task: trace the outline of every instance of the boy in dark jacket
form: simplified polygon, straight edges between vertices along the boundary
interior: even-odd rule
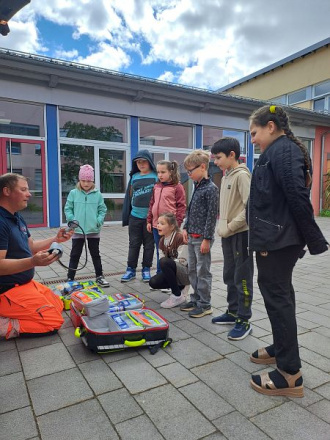
[[[209,154],[202,150],[196,150],[188,155],[185,159],[184,165],[190,178],[195,181],[195,189],[187,211],[186,220],[183,231],[184,240],[188,242],[188,261],[189,279],[194,292],[190,297],[190,301],[184,303],[179,309],[189,312],[189,317],[198,318],[212,313],[211,302],[211,297],[212,275],[210,271],[211,261],[211,254],[210,250],[214,241],[214,235],[218,209],[218,189],[214,183],[208,178]]]
[[[132,162],[132,169],[130,173],[131,177],[127,188],[123,207],[122,222],[123,226],[129,225],[129,249],[127,267],[126,273],[121,277],[121,282],[126,282],[136,278],[136,270],[141,246],[143,243],[142,279],[145,283],[150,281],[150,269],[152,265],[154,250],[154,242],[153,235],[147,231],[147,218],[150,200],[152,195],[153,188],[158,179],[156,169],[151,156],[148,150],[140,150],[134,158]]]

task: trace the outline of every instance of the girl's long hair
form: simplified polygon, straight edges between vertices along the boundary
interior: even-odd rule
[[[161,160],[157,162],[157,165],[165,165],[167,169],[170,173],[171,179],[171,183],[175,184],[175,185],[179,183],[180,179],[179,167],[177,161],[173,160],[174,161]]]

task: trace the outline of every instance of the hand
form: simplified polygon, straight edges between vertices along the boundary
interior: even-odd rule
[[[57,254],[53,253],[50,254],[48,251],[38,251],[32,258],[32,262],[34,266],[47,266],[58,260],[59,256]]]
[[[147,231],[150,233],[152,233],[152,224],[151,223],[147,223]]]
[[[65,229],[67,228],[60,228],[60,229],[57,234],[54,241],[58,242],[59,243],[65,242],[69,240],[72,236],[74,234],[74,230],[66,231]]]
[[[204,238],[201,244],[200,250],[202,254],[205,254],[210,252],[210,241],[205,239]]]
[[[186,245],[188,242],[188,233],[186,229],[183,229],[182,231],[183,241]]]

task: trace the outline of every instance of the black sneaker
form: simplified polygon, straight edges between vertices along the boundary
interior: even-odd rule
[[[248,335],[252,333],[252,328],[251,324],[247,321],[244,321],[238,318],[239,319],[236,319],[235,327],[229,332],[227,336],[229,340],[233,340],[236,341],[241,340],[248,336]]]
[[[96,281],[99,286],[104,287],[109,287],[110,285],[108,281],[102,276],[100,276],[96,278]]]
[[[180,306],[180,310],[183,311],[187,311],[187,312],[191,311],[196,308],[197,304],[191,301],[187,302],[185,302]]]
[[[196,306],[193,310],[188,313],[189,317],[195,318],[199,318],[213,313],[213,310],[211,306],[202,307],[198,307]]]

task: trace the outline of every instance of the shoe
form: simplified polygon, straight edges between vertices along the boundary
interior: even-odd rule
[[[172,292],[170,288],[165,288],[160,290],[164,293],[171,294]]]
[[[176,296],[172,294],[171,294],[169,298],[165,301],[160,304],[161,307],[164,308],[171,308],[176,307],[183,303],[185,300],[183,295],[181,294],[180,296]]]
[[[301,371],[299,371],[295,374],[292,375],[287,373],[284,371],[277,368],[277,369],[270,372],[261,373],[260,375],[253,375],[250,383],[253,389],[258,392],[265,395],[276,396],[283,396],[295,398],[300,398],[304,397],[303,379]]]
[[[191,311],[196,308],[197,304],[195,302],[189,301],[190,302],[186,302],[181,305],[180,308],[181,311],[187,311],[187,312]]]
[[[136,278],[136,269],[130,268],[132,267],[127,267],[126,272],[121,278],[121,282],[127,282],[131,280]]]
[[[225,310],[227,311],[223,314],[219,316],[212,318],[212,323],[221,325],[226,324],[228,325],[233,324],[233,326],[236,322],[237,316],[227,310]]]
[[[251,325],[248,321],[244,321],[238,318],[236,321],[235,327],[228,333],[227,338],[230,340],[241,340],[243,339],[251,333],[252,333],[252,327]]]
[[[184,287],[181,292],[185,299],[186,300],[188,299],[189,295],[189,293],[190,285],[188,285]]]
[[[102,276],[100,276],[96,278],[96,282],[99,286],[104,287],[109,287],[110,285],[108,281]]]
[[[150,269],[151,268],[146,267],[142,269],[142,281],[145,282],[149,282],[151,278]]]
[[[65,282],[73,282],[74,280],[70,278],[67,278]]]
[[[211,306],[206,306],[208,307],[196,307],[191,311],[188,313],[189,317],[195,318],[199,318],[213,313],[213,310]]]
[[[271,364],[275,364],[276,362],[275,356],[271,356],[267,351],[265,347],[262,347],[251,354],[250,359],[251,362],[258,364],[262,364],[266,365]]]

